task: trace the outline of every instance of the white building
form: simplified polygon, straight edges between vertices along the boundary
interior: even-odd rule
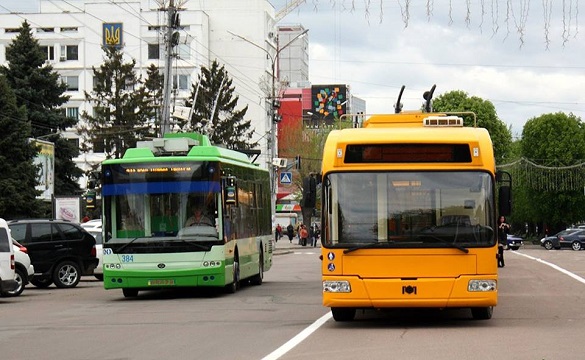
[[[77,117],[84,111],[92,112],[91,105],[84,101],[84,91],[91,92],[93,83],[93,67],[99,67],[103,62],[103,52],[101,48],[106,38],[123,44],[127,59],[136,59],[136,70],[145,77],[147,67],[154,63],[162,70],[164,66],[164,37],[167,20],[167,7],[171,4],[180,8],[179,43],[172,66],[174,89],[171,103],[181,105],[184,99],[190,95],[191,84],[196,81],[201,66],[209,67],[215,59],[225,67],[233,81],[234,93],[239,96],[238,110],[248,105],[247,119],[251,119],[254,130],[253,141],[259,141],[262,154],[258,160],[264,168],[272,162],[270,158],[271,104],[266,88],[260,85],[272,76],[273,58],[277,50],[275,8],[266,0],[78,0],[41,0],[37,13],[0,14],[0,64],[6,64],[5,49],[18,34],[18,29],[25,19],[30,25],[36,38],[47,53],[47,59],[69,87],[67,93],[71,98],[65,106],[68,116]],[[79,164],[101,157],[81,155]],[[115,37],[117,28],[121,37]],[[304,52],[308,51],[304,42]]]

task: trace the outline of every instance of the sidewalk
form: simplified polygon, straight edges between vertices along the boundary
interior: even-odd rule
[[[311,247],[313,246],[308,245],[304,247],[298,244],[299,240],[295,237],[292,241],[292,244],[288,239],[288,237],[284,237],[274,244],[274,249],[273,254],[278,255],[290,253],[298,249],[320,249],[320,242],[318,242],[316,247]]]

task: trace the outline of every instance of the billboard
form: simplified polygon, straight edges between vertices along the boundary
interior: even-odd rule
[[[33,162],[37,167],[37,181],[36,190],[40,191],[40,195],[37,196],[37,199],[41,199],[45,201],[51,201],[54,193],[55,169],[54,171],[55,157],[55,152],[54,143],[46,141],[34,139],[29,140],[39,148],[39,152]]]
[[[71,197],[62,196],[64,197],[56,196],[53,202],[53,215],[54,219],[60,220],[64,220],[77,223],[81,223],[81,197],[77,196]]]
[[[311,103],[312,121],[324,121],[329,125],[346,113],[348,102],[347,85],[313,85],[311,91]]]

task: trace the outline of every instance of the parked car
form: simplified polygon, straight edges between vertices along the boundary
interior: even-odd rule
[[[53,283],[59,288],[71,288],[77,286],[82,275],[92,275],[94,270],[98,263],[96,255],[95,239],[90,233],[77,224],[62,220],[33,219],[35,220],[13,220],[8,223],[13,238],[27,247],[30,258],[36,272],[30,283],[40,288],[46,288]]]
[[[0,219],[0,293],[16,290],[18,284],[15,278],[15,259],[13,247],[11,243],[10,232],[7,222],[3,219]]]
[[[544,248],[548,250],[555,249],[560,249],[563,247],[572,247],[572,243],[566,241],[565,238],[570,235],[574,233],[581,232],[581,233],[585,232],[585,229],[572,228],[561,231],[553,236],[544,237],[540,240],[541,244]],[[574,246],[579,246],[579,249],[583,247],[581,244]]]
[[[18,284],[17,288],[11,291],[4,291],[0,294],[3,296],[19,296],[24,290],[25,286],[29,283],[32,278],[34,274],[34,267],[31,263],[27,248],[13,239],[12,240],[15,258],[15,279]]]
[[[585,248],[585,229],[578,229],[578,230],[570,233],[564,234],[557,236],[561,248],[571,248],[576,251],[580,250]]]
[[[103,257],[103,251],[102,232],[102,228],[93,230],[89,230],[90,234],[95,237],[96,243],[96,256],[99,261],[97,266],[94,270],[94,276],[99,280],[103,280],[103,265],[102,261]]]
[[[507,240],[508,248],[514,250],[518,250],[523,244],[523,239],[520,237],[510,234],[507,235]]]
[[[101,232],[102,224],[102,220],[100,219],[94,219],[80,224],[83,228],[89,231],[96,230],[100,230]]]

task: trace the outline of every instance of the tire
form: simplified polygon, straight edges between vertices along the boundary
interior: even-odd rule
[[[103,274],[94,274],[95,278],[100,281],[103,281]]]
[[[125,298],[133,298],[138,296],[138,289],[130,288],[123,288],[122,290]]]
[[[512,250],[514,251],[519,250],[519,246],[512,246],[511,249]]]
[[[332,315],[335,321],[342,322],[350,321],[354,320],[356,312],[356,308],[331,308]]]
[[[53,274],[53,281],[58,288],[73,288],[77,286],[80,280],[81,274],[80,269],[78,264],[72,261],[67,260],[58,264],[55,268]]]
[[[545,241],[543,245],[546,250],[550,250],[553,249],[553,245],[551,241],[547,240],[548,241]]]
[[[582,249],[582,246],[580,242],[579,241],[575,241],[571,244],[571,248],[575,251],[578,251]]]
[[[231,294],[236,293],[239,287],[239,276],[240,278],[239,262],[237,257],[234,258],[233,271],[233,282],[229,284],[225,287],[226,292]]]
[[[473,319],[478,320],[487,320],[492,318],[493,312],[493,308],[494,307],[491,306],[487,307],[483,307],[471,308],[471,311]]]
[[[47,288],[53,283],[52,279],[48,278],[41,278],[33,277],[30,281],[32,284],[38,288]]]
[[[259,261],[259,273],[255,275],[250,279],[250,283],[253,285],[261,285],[263,282],[264,265],[263,262],[263,253],[261,249],[260,248]]]
[[[18,286],[15,290],[2,292],[2,296],[10,297],[14,297],[18,296],[23,292],[25,285],[25,279],[27,278],[27,274],[21,269],[18,266],[15,270],[15,280],[17,281],[18,285]]]

